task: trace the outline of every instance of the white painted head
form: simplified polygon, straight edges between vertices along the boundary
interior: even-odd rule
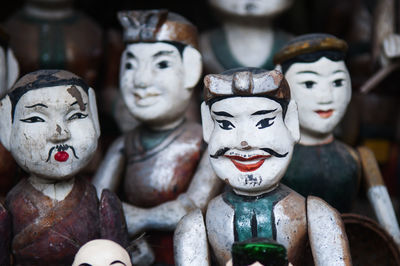
[[[19,74],[19,68],[18,63],[8,43],[8,36],[0,27],[0,98],[4,96],[9,89],[10,89],[16,80]]]
[[[127,43],[126,48],[122,55],[120,70],[120,86],[125,103],[132,114],[139,120],[153,127],[162,128],[169,125],[182,118],[189,103],[193,88],[197,83],[200,77],[202,69],[201,55],[197,49],[197,33],[193,25],[179,15],[160,10],[151,11],[127,11],[119,13],[120,22],[125,28],[124,38]],[[149,24],[149,20],[140,20],[144,17],[151,17],[158,21],[157,25],[158,29]],[[143,21],[143,23],[133,24],[138,21]]]
[[[94,91],[85,84],[82,79],[69,72],[61,70],[40,70],[28,74],[21,78],[1,102],[0,112],[1,124],[0,138],[3,145],[10,151],[19,165],[33,176],[49,180],[64,180],[70,178],[86,166],[96,150],[98,137],[100,136],[100,131]]]
[[[211,6],[216,9],[228,14],[233,15],[239,16],[258,17],[269,17],[277,15],[281,13],[287,9],[293,4],[293,0],[208,0]]]
[[[115,242],[110,240],[102,239],[98,239],[90,241],[81,247],[76,255],[72,266],[131,266],[132,264],[128,252],[121,246]]]
[[[241,69],[224,72],[220,75],[208,75],[205,79],[206,101],[202,105],[202,117],[204,138],[207,143],[211,164],[218,177],[228,183],[237,193],[247,195],[256,195],[264,193],[275,188],[284,174],[291,158],[294,145],[299,140],[299,128],[296,104],[290,100],[289,86],[279,71],[268,71],[257,69]]]
[[[281,61],[286,78],[290,86],[292,97],[298,105],[300,126],[302,136],[300,142],[304,144],[317,144],[332,139],[332,133],[334,129],[342,119],[345,113],[351,98],[351,82],[349,73],[344,62],[344,55],[347,45],[342,41],[333,36],[325,34],[311,34],[300,36],[292,41],[280,51],[282,55],[287,50],[285,59]],[[302,45],[307,43],[311,43],[310,46]],[[288,54],[290,49],[292,54]]]

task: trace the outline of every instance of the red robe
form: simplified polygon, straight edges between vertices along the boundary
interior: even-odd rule
[[[115,240],[126,247],[128,243],[127,238],[125,221],[122,212],[122,207],[118,199],[108,192],[102,194],[101,204],[99,204],[94,186],[84,179],[76,178],[73,188],[63,201],[53,200],[34,188],[28,180],[24,179],[11,190],[6,199],[6,205],[12,216],[13,237],[12,244],[12,251],[17,265],[71,265],[75,255],[79,248],[88,241],[99,238],[106,238]],[[110,224],[113,228],[107,228]]]

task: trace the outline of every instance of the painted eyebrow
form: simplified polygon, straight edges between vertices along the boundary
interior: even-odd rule
[[[332,73],[332,74],[341,73],[347,73],[343,70],[337,70]]]
[[[109,265],[111,265],[115,264],[120,263],[126,266],[126,264],[118,260],[114,261]]]
[[[320,74],[314,71],[300,71],[295,74],[313,74],[319,76]]]
[[[134,54],[132,52],[128,51],[126,54],[127,58],[132,59],[136,58]]]
[[[214,114],[218,116],[230,117],[234,117],[234,116],[228,113],[223,111],[219,112],[217,112],[213,111]]]
[[[29,108],[40,107],[48,108],[49,107],[41,103],[37,103],[39,104],[29,105],[31,106],[25,106],[25,108]]]
[[[250,115],[264,115],[269,113],[274,112],[278,109],[277,108],[273,110],[261,110],[256,112]]]
[[[78,101],[76,101],[74,102],[69,106],[72,106],[78,104]],[[87,105],[87,103],[84,103],[85,108]]]
[[[173,53],[173,51],[160,51],[158,52],[151,57],[155,58],[165,55],[169,55]]]

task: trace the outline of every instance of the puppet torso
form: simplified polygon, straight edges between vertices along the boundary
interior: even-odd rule
[[[208,239],[220,265],[224,265],[231,257],[230,249],[234,241],[242,241],[251,238],[260,237],[273,239],[284,245],[287,249],[289,260],[296,266],[301,259],[307,238],[307,226],[305,204],[305,198],[283,185],[279,185],[274,191],[255,197],[240,196],[231,191],[226,192],[213,200],[209,204],[206,217],[206,223]]]
[[[27,179],[24,179],[15,187],[11,191],[7,196],[6,202],[8,209],[12,214],[13,232],[12,250],[16,260],[17,265],[71,265],[74,257],[80,246],[89,241],[100,237],[100,222],[98,208],[98,201],[94,187],[84,179],[76,179],[73,189],[64,200],[60,201],[54,200],[44,195],[33,187]]]
[[[304,196],[313,195],[323,199],[341,212],[345,212],[349,210],[358,190],[360,169],[355,153],[351,148],[337,140],[324,145],[308,146],[297,144],[294,149],[292,160],[284,177],[282,182]]]
[[[137,206],[146,207],[150,207],[155,206],[167,201],[175,199],[178,195],[186,190],[195,171],[201,155],[202,135],[201,125],[189,122],[185,122],[173,130],[166,132],[145,132],[144,128],[140,127],[127,134],[125,138],[126,165],[126,175],[124,181],[124,190],[125,196],[128,202]],[[146,140],[143,136],[147,136]],[[153,138],[150,137],[154,134]]]

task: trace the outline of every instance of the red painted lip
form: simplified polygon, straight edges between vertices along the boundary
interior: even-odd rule
[[[247,158],[246,158],[239,156],[231,156],[225,155],[225,157],[229,158],[238,170],[244,172],[251,172],[257,170],[264,162],[267,158],[271,157],[271,155],[258,155]],[[237,162],[240,161],[244,161],[242,162],[256,160],[258,159],[260,160],[256,162],[251,164],[244,164]]]
[[[69,154],[67,152],[63,151],[58,151],[60,152],[55,153],[54,158],[56,161],[63,162],[67,161],[69,157]]]
[[[325,111],[321,110],[316,110],[315,112],[322,118],[329,118],[331,115],[332,117],[332,115],[334,111],[333,109],[330,109]]]

